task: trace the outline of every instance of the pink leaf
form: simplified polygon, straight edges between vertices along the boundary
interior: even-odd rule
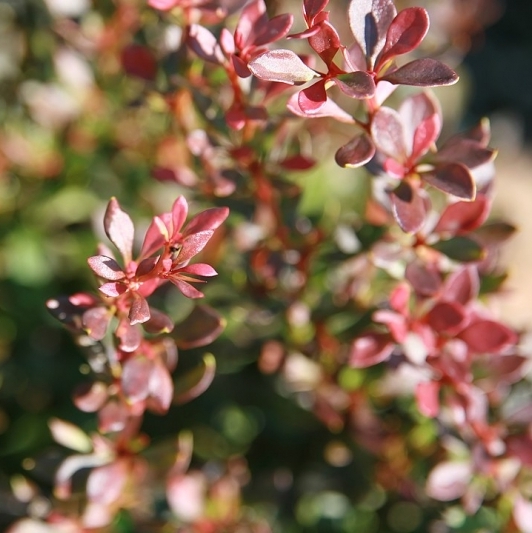
[[[151,410],[157,413],[164,414],[169,408],[172,402],[174,387],[172,379],[167,368],[160,362],[156,362],[149,378],[149,396],[147,404],[150,409]]]
[[[265,24],[260,26],[260,28],[255,37],[253,43],[254,46],[263,46],[280,39],[287,35],[293,23],[293,16],[290,14],[281,14],[271,19]]]
[[[474,200],[476,193],[476,185],[470,171],[463,165],[459,163],[448,163],[439,165],[432,171],[426,172],[422,174],[423,180],[440,190],[444,192],[463,199],[470,200]]]
[[[350,365],[357,368],[362,368],[372,366],[384,361],[389,358],[394,348],[394,344],[390,339],[389,335],[375,333],[371,333],[358,338],[352,343],[349,360]]]
[[[439,412],[439,394],[440,386],[438,382],[432,381],[427,382],[420,382],[416,387],[415,393],[417,405],[420,412],[427,417],[433,418],[437,416]]]
[[[161,218],[156,216],[152,221],[146,232],[140,255],[142,259],[151,255],[161,248],[169,237],[168,229]]]
[[[142,324],[150,319],[150,309],[148,303],[145,298],[134,293],[134,299],[129,312],[128,317],[132,326],[136,324]]]
[[[148,0],[148,4],[149,6],[159,10],[163,10],[165,11],[169,10],[173,8],[177,5],[179,4],[180,0]]]
[[[428,87],[445,86],[455,84],[458,80],[458,75],[450,68],[438,61],[430,58],[426,58],[413,61],[379,78],[394,84]]]
[[[428,267],[420,262],[412,262],[407,265],[405,272],[405,277],[412,286],[417,294],[423,296],[431,296],[440,290],[442,283],[441,277],[436,269]]]
[[[304,13],[306,20],[311,21],[320,13],[324,10],[330,0],[304,0],[303,7]]]
[[[312,115],[322,107],[327,100],[327,96],[325,86],[325,79],[320,80],[299,92],[298,103],[301,110],[305,113]]]
[[[429,496],[440,501],[450,501],[461,497],[466,491],[471,482],[472,470],[471,466],[469,462],[447,461],[437,465],[430,473],[427,480],[426,491]]]
[[[198,275],[207,277],[216,276],[217,274],[216,270],[211,266],[207,264],[199,263],[189,265],[179,270],[179,272],[189,274]]]
[[[339,75],[334,79],[335,83],[343,93],[351,98],[358,99],[366,99],[374,96],[376,87],[373,78],[365,72],[361,71],[358,71]]]
[[[87,261],[90,267],[97,276],[112,281],[116,281],[124,278],[125,274],[119,264],[114,259],[104,256],[91,256]]]
[[[391,198],[394,216],[399,225],[405,232],[412,233],[419,231],[425,222],[427,211],[427,207],[424,198],[420,195],[419,191],[415,189],[406,181],[402,181],[398,187],[391,193]]]
[[[223,53],[214,35],[209,30],[198,24],[192,24],[189,28],[186,40],[187,45],[203,60],[216,64],[222,64],[224,61]]]
[[[172,217],[172,235],[180,231],[187,217],[188,213],[188,204],[186,200],[183,196],[179,196],[175,201],[172,207],[171,213]]]
[[[176,260],[178,264],[184,264],[203,249],[212,236],[214,232],[213,230],[209,230],[205,231],[201,231],[187,236],[183,241],[182,247]]]
[[[287,108],[293,113],[301,117],[309,118],[332,117],[339,121],[347,123],[353,123],[355,122],[352,116],[347,113],[328,97],[325,103],[319,108],[311,113],[304,112],[299,105],[298,98],[300,93],[296,93],[291,96],[287,104]]]
[[[467,327],[461,332],[459,336],[469,347],[473,352],[480,353],[497,353],[502,351],[509,346],[515,345],[518,339],[517,334],[509,328],[495,321],[489,320],[478,320]]]
[[[105,433],[118,432],[122,431],[125,427],[129,417],[129,408],[124,401],[110,400],[98,413],[98,428],[100,432]]]
[[[105,307],[96,307],[86,311],[83,315],[82,319],[83,323],[83,326],[87,333],[92,339],[99,340],[103,339],[105,335],[112,316],[108,309]]]
[[[136,350],[139,346],[142,340],[142,336],[140,331],[138,327],[134,325],[131,325],[128,319],[125,318],[120,320],[119,324],[116,330],[116,336],[120,339],[120,343],[119,348],[126,352],[132,352]]]
[[[202,231],[215,230],[223,223],[229,214],[229,209],[225,207],[214,208],[208,209],[194,216],[186,226],[183,232],[184,235],[188,235]]]
[[[445,282],[444,290],[442,296],[444,300],[457,302],[464,305],[473,299],[477,297],[479,291],[480,283],[478,272],[476,268],[472,267],[465,267],[449,275]]]
[[[338,150],[335,155],[335,160],[339,166],[354,168],[359,167],[369,162],[373,157],[375,153],[375,148],[373,143],[370,138],[365,132],[352,139]]]
[[[249,62],[248,67],[255,76],[261,79],[291,84],[308,82],[316,76],[315,72],[304,64],[302,60],[293,52],[289,50],[277,49],[259,55]]]
[[[169,505],[173,513],[181,520],[187,522],[191,522],[203,516],[205,504],[205,480],[199,472],[185,475],[181,474],[173,475],[168,479],[166,493]]]
[[[203,298],[204,294],[198,290],[188,283],[181,280],[177,277],[170,277],[169,280],[187,297],[193,299]]]
[[[371,134],[376,147],[380,151],[400,163],[406,162],[407,157],[407,152],[404,128],[400,116],[397,111],[387,107],[381,107],[374,115],[371,126]]]
[[[438,137],[441,129],[441,119],[438,114],[434,114],[422,121],[416,129],[414,135],[411,156],[411,161],[416,161],[424,155],[431,147]]]
[[[107,296],[112,297],[117,297],[124,293],[128,290],[127,286],[123,283],[119,282],[111,282],[103,284],[99,287],[99,291],[100,291]]]
[[[478,194],[475,200],[470,202],[466,201],[458,201],[446,207],[439,220],[434,230],[435,233],[447,233],[453,235],[459,235],[464,233],[468,233],[480,227],[487,219],[489,215],[491,203],[485,195]]]
[[[249,45],[253,44],[255,28],[259,28],[266,24],[268,20],[265,4],[263,0],[252,0],[243,9],[235,30],[234,37],[235,43],[238,49],[242,50]]]
[[[95,468],[89,475],[87,482],[87,497],[91,502],[103,504],[110,504],[116,501],[120,497],[127,478],[128,470],[127,463],[123,460],[117,460],[106,465]]]
[[[532,533],[532,502],[523,498],[519,494],[515,499],[513,507],[513,517],[516,524],[519,529],[520,533]]]
[[[385,43],[386,33],[396,14],[396,10],[392,0],[351,0],[348,10],[349,22],[352,33],[366,56],[370,61],[368,66],[373,66],[374,60],[381,51]]]
[[[134,228],[133,223],[128,214],[121,210],[117,200],[113,197],[110,201],[107,207],[104,218],[104,225],[105,231],[108,237],[118,249],[122,255],[126,264],[130,262],[132,258],[132,248],[134,237]]]
[[[108,393],[107,386],[103,383],[99,381],[92,383],[86,383],[78,386],[74,393],[73,401],[77,408],[85,412],[94,412],[99,410],[105,403],[108,397]]]
[[[385,45],[379,58],[378,63],[383,65],[389,60],[395,57],[409,52],[417,48],[427,33],[429,26],[429,19],[426,9],[417,7],[403,9],[394,19],[390,25],[387,32]]]
[[[121,380],[123,394],[132,402],[138,402],[146,399],[149,393],[149,385],[154,365],[153,361],[143,356],[136,355],[131,357],[124,363]]]

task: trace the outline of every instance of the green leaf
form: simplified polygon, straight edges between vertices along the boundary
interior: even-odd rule
[[[431,247],[453,260],[460,262],[470,262],[482,260],[485,256],[485,249],[477,242],[464,236],[459,236],[448,240],[440,241]]]

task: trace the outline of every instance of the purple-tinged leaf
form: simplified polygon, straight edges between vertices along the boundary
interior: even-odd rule
[[[177,264],[184,264],[203,249],[212,236],[214,232],[213,230],[209,230],[205,231],[201,231],[189,235],[183,240],[182,247],[176,260]]]
[[[248,63],[236,55],[231,55],[231,61],[233,65],[235,71],[238,76],[244,79],[250,77],[252,73],[248,67]]]
[[[436,60],[429,58],[425,58],[413,61],[381,77],[380,80],[384,80],[394,84],[428,87],[446,86],[454,84],[458,81],[458,76],[451,68]]]
[[[168,369],[160,362],[156,362],[149,378],[149,397],[147,403],[149,409],[157,413],[162,414],[166,413],[171,405],[174,394],[174,385]]]
[[[112,314],[107,307],[94,307],[84,312],[82,319],[84,328],[90,337],[95,340],[100,340],[104,338],[111,319]]]
[[[236,47],[240,50],[242,50],[246,47],[253,44],[254,38],[254,32],[255,28],[260,28],[267,23],[268,19],[265,4],[263,0],[251,0],[243,9],[235,30],[234,37]]]
[[[392,0],[351,0],[348,10],[349,22],[352,33],[363,51],[365,56],[370,60],[368,66],[373,67],[375,59],[384,47],[386,38],[386,34],[389,27],[396,15],[396,10]]]
[[[498,222],[494,221],[486,224],[479,228],[475,232],[475,237],[483,246],[492,247],[498,246],[504,243],[514,235],[517,230],[516,227],[505,222]]]
[[[405,270],[405,278],[411,285],[416,293],[417,294],[425,297],[432,296],[438,292],[443,284],[439,272],[435,269],[425,265],[420,262],[416,261],[408,264]]]
[[[224,55],[214,35],[209,30],[198,24],[192,24],[189,28],[186,40],[187,45],[202,59],[208,62],[216,64],[222,64],[224,61]]]
[[[118,401],[112,398],[103,408],[98,411],[98,428],[100,432],[105,433],[119,432],[124,429],[130,415],[128,406],[122,401]]]
[[[178,379],[175,385],[174,402],[178,404],[183,404],[201,395],[210,385],[215,377],[216,361],[213,355],[208,353],[203,356],[202,364]]]
[[[186,319],[175,327],[171,335],[175,339],[177,346],[181,349],[189,349],[208,345],[216,339],[221,333],[225,327],[225,323],[220,315],[213,309],[204,305],[197,305]]]
[[[461,330],[467,319],[466,312],[460,303],[450,302],[439,302],[431,309],[427,315],[427,322],[432,329],[438,333],[444,333],[448,335],[452,335],[456,334]]]
[[[279,49],[263,53],[251,60],[248,65],[249,70],[257,77],[264,80],[273,81],[290,84],[299,83],[305,83],[316,77],[316,73],[311,69],[292,51],[283,49]]]
[[[471,482],[472,471],[472,467],[470,463],[465,461],[447,461],[439,464],[431,471],[427,479],[426,492],[430,497],[440,501],[450,501],[459,498],[465,493]]]
[[[434,230],[435,233],[457,235],[468,233],[480,227],[486,221],[490,211],[491,203],[487,197],[479,193],[473,201],[458,201],[446,207],[439,220]]]
[[[140,345],[142,341],[142,334],[138,327],[131,325],[128,319],[121,319],[116,330],[116,335],[120,341],[119,348],[126,352],[134,352]]]
[[[404,163],[407,159],[407,151],[404,127],[400,116],[397,111],[387,107],[381,107],[374,115],[371,126],[371,135],[377,149],[399,163]]]
[[[324,10],[330,0],[304,0],[303,5],[303,9],[304,15],[306,20],[310,22],[320,13]]]
[[[154,334],[169,333],[173,330],[174,326],[173,321],[164,313],[158,310],[151,307],[150,310],[150,317],[148,321],[144,323],[143,328],[149,333]]]
[[[187,297],[193,299],[203,298],[204,294],[198,290],[188,283],[182,280],[177,277],[169,277],[169,280]]]
[[[441,130],[441,117],[437,114],[433,114],[432,116],[428,117],[419,124],[414,133],[411,156],[411,161],[418,161],[424,154],[428,152],[431,147],[438,137]]]
[[[329,22],[325,21],[318,24],[319,31],[313,33],[308,40],[309,44],[316,52],[324,62],[325,64],[329,66],[341,45],[340,37],[334,27]]]
[[[59,444],[73,450],[84,453],[90,452],[93,448],[91,440],[88,435],[77,426],[69,422],[56,418],[52,418],[49,422],[49,426],[53,439]]]
[[[378,61],[379,64],[383,65],[389,60],[399,55],[405,54],[417,48],[425,36],[429,28],[429,16],[425,9],[419,7],[405,8],[394,18],[389,27],[386,36],[386,42]]]
[[[325,103],[317,110],[312,113],[305,112],[300,108],[298,100],[299,93],[296,93],[291,96],[287,104],[287,108],[293,113],[298,116],[308,118],[332,117],[341,122],[348,123],[355,123],[353,117],[342,109],[333,101],[328,96]]]
[[[338,150],[335,155],[335,160],[338,165],[342,167],[357,168],[369,162],[375,154],[375,147],[369,136],[365,133],[361,133],[352,139]]]
[[[394,344],[390,339],[389,335],[376,333],[371,333],[358,338],[352,343],[349,358],[349,364],[354,367],[361,368],[372,366],[384,361],[389,358],[394,348]]]
[[[108,398],[108,389],[107,385],[99,381],[91,383],[85,383],[76,387],[73,397],[73,401],[77,408],[84,412],[96,412],[104,405]]]
[[[119,282],[111,282],[103,284],[99,287],[99,291],[106,295],[106,296],[114,298],[119,296],[124,293],[128,290],[127,286],[123,283]]]
[[[123,366],[121,381],[122,391],[129,401],[134,403],[145,400],[149,393],[149,384],[151,373],[154,367],[153,361],[143,356],[135,355],[126,360]]]
[[[295,171],[299,171],[308,170],[316,165],[316,160],[301,154],[296,154],[288,157],[278,162],[279,166],[286,170]]]
[[[376,88],[373,78],[365,72],[361,71],[354,72],[338,75],[334,80],[336,84],[342,92],[351,98],[358,99],[366,99],[374,96]]]
[[[147,300],[138,294],[134,294],[133,302],[132,302],[128,316],[131,326],[144,323],[150,319],[150,309]]]
[[[422,179],[434,187],[444,192],[465,200],[474,200],[476,195],[476,185],[472,176],[467,167],[459,163],[448,163],[436,166],[434,170],[422,174]]]
[[[127,479],[128,471],[127,461],[118,459],[106,465],[95,468],[88,476],[86,489],[88,498],[91,502],[109,505],[116,501],[121,494]]]
[[[473,352],[480,353],[499,353],[508,347],[516,344],[518,339],[517,334],[509,328],[498,322],[490,320],[479,320],[469,325],[460,333],[459,338],[463,340]]]
[[[219,43],[223,52],[227,56],[231,56],[236,53],[234,38],[232,34],[228,29],[224,27],[220,33],[219,39]]]
[[[150,276],[153,280],[153,271],[158,264],[159,260],[159,256],[157,257],[149,257],[141,261],[138,265],[135,271],[135,276],[138,278],[146,276]]]
[[[183,232],[184,235],[190,235],[194,233],[210,230],[215,230],[223,223],[229,214],[229,209],[226,207],[215,207],[203,211],[192,218],[185,228]]]
[[[119,264],[114,259],[104,256],[91,256],[87,261],[90,267],[97,276],[112,281],[116,281],[124,278],[125,274]]]
[[[327,95],[325,87],[325,80],[322,79],[299,92],[298,101],[299,106],[302,111],[311,115],[318,111],[324,105],[327,100]]]
[[[117,200],[113,197],[110,201],[107,207],[104,218],[104,228],[107,236],[120,252],[126,264],[130,262],[132,258],[132,248],[134,237],[134,226],[132,221],[128,214],[123,211],[120,207]]]
[[[494,159],[497,153],[496,151],[485,147],[476,141],[468,139],[461,139],[448,142],[438,151],[437,157],[437,161],[462,163],[469,168],[473,169]]]
[[[256,34],[253,43],[254,46],[263,46],[285,37],[288,33],[293,23],[293,15],[289,14],[281,14],[269,20],[266,24],[262,25]]]
[[[443,290],[442,296],[445,300],[459,303],[464,305],[478,296],[480,285],[480,281],[477,268],[471,266],[467,266],[457,271],[450,274],[445,281],[444,292]]]
[[[440,383],[433,381],[421,382],[417,384],[415,391],[416,402],[419,410],[423,415],[432,418],[436,417],[439,412],[439,399]]]
[[[420,230],[425,222],[427,211],[425,200],[421,195],[419,191],[415,189],[406,181],[402,181],[398,187],[391,193],[391,198],[393,210],[393,214],[396,220],[403,231],[410,233],[414,233]]]
[[[194,275],[198,275],[206,277],[216,276],[217,274],[216,270],[211,266],[207,264],[200,263],[196,263],[187,266],[179,270],[180,273],[190,274]]]

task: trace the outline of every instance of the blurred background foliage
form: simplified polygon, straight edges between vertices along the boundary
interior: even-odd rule
[[[79,412],[71,402],[72,391],[88,371],[82,351],[45,310],[45,301],[56,296],[95,288],[85,261],[104,237],[100,219],[110,196],[116,196],[140,227],[145,227],[154,213],[168,209],[180,192],[192,201],[195,212],[204,206],[186,185],[154,180],[153,166],[179,155],[183,148],[173,137],[177,128],[162,99],[180,55],[165,54],[161,70],[154,78],[143,75],[153,67],[148,57],[139,71],[124,75],[122,50],[132,43],[161,46],[159,15],[137,3],[101,0],[0,0],[0,320],[0,491],[6,495],[11,476],[21,472],[41,484],[46,495],[53,487],[53,471],[64,455],[52,441],[46,421],[53,416],[67,419],[88,430],[95,427],[93,416]],[[305,409],[305,390],[295,397],[273,377],[260,372],[256,364],[263,341],[277,336],[283,325],[273,311],[269,314],[242,299],[238,291],[249,272],[241,256],[226,254],[229,264],[217,266],[222,275],[207,287],[207,300],[225,315],[227,330],[209,349],[217,358],[217,377],[206,393],[189,404],[173,408],[164,419],[148,415],[144,428],[160,449],[183,428],[193,430],[195,461],[216,465],[217,461],[245,455],[253,478],[245,489],[246,500],[287,532],[426,532],[440,512],[436,505],[422,510],[417,504],[388,498],[371,480],[373,469],[391,486],[389,465],[380,464],[343,432],[333,433]],[[517,126],[516,141],[532,137],[532,68],[531,3],[527,0],[510,0],[505,3],[484,2],[486,19],[451,36],[456,62],[467,52],[460,71],[465,80],[453,93],[463,105],[457,110],[443,99],[444,107],[456,124],[469,125],[485,115],[508,115]],[[343,203],[362,202],[364,181],[346,180],[334,165],[327,142],[322,150],[325,168],[305,178],[301,211],[311,217],[317,213],[333,227]],[[414,430],[415,409],[408,402],[395,412],[383,403],[381,415],[397,426],[400,437],[390,460],[398,472],[416,457],[416,474],[422,480],[428,470],[423,458],[429,454],[436,431],[428,420]],[[457,506],[447,509],[447,522],[460,532],[496,531],[498,517],[487,509],[470,518]],[[175,319],[186,315],[188,301],[171,291],[160,296]],[[23,511],[7,497],[0,497],[0,531]],[[181,358],[178,375],[200,359],[203,350],[189,350]],[[362,386],[356,370],[349,370],[341,377],[348,391]],[[221,205],[237,206],[233,226],[246,220],[236,198],[217,201]],[[326,261],[317,268],[316,294],[327,281]],[[96,48],[90,38],[105,32],[105,46]],[[337,174],[333,185],[322,180],[323,172]],[[82,24],[83,34],[76,33],[69,20]],[[180,39],[166,28],[165,40]],[[433,17],[434,32],[444,31]],[[120,531],[129,531],[126,517]],[[429,8],[438,2],[425,1]]]

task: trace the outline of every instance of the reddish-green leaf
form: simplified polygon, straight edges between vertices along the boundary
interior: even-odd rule
[[[154,80],[157,74],[158,64],[153,53],[146,47],[139,44],[133,43],[128,45],[122,50],[121,57],[121,61],[123,69],[128,75],[145,80],[150,81]]]
[[[436,60],[429,58],[426,58],[413,61],[387,74],[380,79],[395,84],[428,87],[445,86],[455,84],[458,80],[458,76],[451,68]]]
[[[160,362],[156,362],[149,378],[149,396],[147,404],[152,411],[162,414],[168,410],[171,404],[174,392],[174,385],[168,369]]]
[[[220,315],[213,309],[204,305],[197,305],[186,320],[175,326],[172,335],[180,349],[189,349],[207,345],[214,341],[221,333],[224,328],[224,322]]]
[[[458,236],[447,240],[443,240],[431,245],[432,248],[452,259],[458,262],[473,262],[482,260],[485,256],[485,250],[478,242],[463,236]]]
[[[378,61],[382,65],[387,61],[393,57],[407,53],[415,49],[421,42],[427,33],[429,26],[429,18],[426,10],[419,7],[413,7],[402,10],[394,19],[390,25],[387,32],[385,45]]]
[[[338,150],[335,155],[335,159],[338,165],[342,167],[347,167],[354,168],[359,167],[369,162],[375,154],[375,148],[373,143],[370,138],[365,132],[356,136]]]
[[[253,59],[248,65],[249,70],[257,77],[264,80],[280,82],[289,84],[309,82],[317,74],[311,69],[292,51],[283,49],[278,49],[263,53]]]
[[[476,193],[476,184],[468,168],[460,163],[449,163],[436,166],[433,171],[426,172],[422,174],[423,180],[440,190],[444,192],[463,199],[470,200],[474,200]]]
[[[197,367],[185,375],[178,378],[175,385],[174,402],[180,404],[185,403],[195,398],[204,392],[208,388],[215,376],[216,364],[216,360],[212,354],[205,354],[203,358],[202,364]]]
[[[353,72],[339,75],[334,79],[335,83],[343,93],[352,98],[357,99],[364,99],[373,97],[376,89],[373,78],[365,72],[361,71]]]

